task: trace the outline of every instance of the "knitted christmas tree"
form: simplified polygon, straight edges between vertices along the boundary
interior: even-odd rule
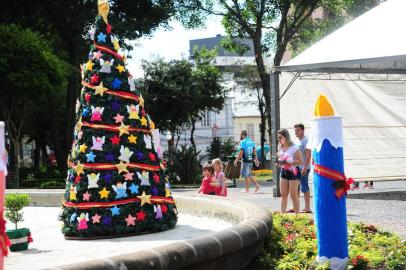
[[[160,231],[173,228],[177,221],[177,210],[168,188],[157,151],[159,134],[155,129],[154,124],[144,109],[144,100],[136,87],[133,79],[125,67],[125,59],[118,53],[120,48],[118,40],[112,33],[112,28],[107,19],[109,8],[107,1],[99,0],[99,14],[96,18],[95,28],[91,33],[91,38],[94,42],[90,49],[89,58],[82,68],[82,90],[76,106],[77,121],[71,153],[68,160],[69,166],[61,216],[64,225],[62,231],[66,238],[85,238],[112,237]]]

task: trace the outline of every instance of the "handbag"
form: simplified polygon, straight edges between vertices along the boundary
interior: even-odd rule
[[[238,162],[237,165],[234,165],[234,162],[229,161],[226,166],[225,169],[224,174],[225,172],[225,177],[228,179],[238,179],[240,176],[241,166],[241,162]]]

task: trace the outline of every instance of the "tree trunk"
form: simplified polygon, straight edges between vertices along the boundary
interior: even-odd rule
[[[15,173],[14,184],[14,188],[19,188],[20,185],[19,184],[20,179],[19,178],[20,160],[20,147],[21,147],[19,138],[16,138],[11,140],[13,145],[14,151],[13,150],[14,157],[13,155],[14,163],[14,169]]]
[[[196,149],[196,147],[194,139],[195,123],[196,122],[195,119],[192,118],[191,120],[192,126],[190,137],[190,141],[193,148]]]
[[[271,114],[270,110],[271,106],[270,87],[270,74],[266,72],[266,70],[263,58],[262,52],[261,39],[261,35],[259,35],[254,38],[252,38],[252,39],[254,43],[254,49],[257,69],[259,74],[265,102],[265,113],[267,117],[268,124],[269,138],[271,138]]]
[[[39,143],[36,139],[35,141],[34,158],[34,168],[37,169],[39,168],[40,162],[40,155],[41,149],[39,145]]]
[[[56,113],[52,114],[51,115],[50,131],[51,137],[50,135],[57,164],[58,169],[62,170],[66,170],[67,168],[67,153],[69,150],[64,149],[62,145],[62,143],[60,131],[58,123],[58,118],[56,114]],[[50,101],[51,111],[57,111],[56,105]],[[67,130],[66,133],[68,133],[72,134],[72,131]],[[67,134],[64,135],[67,136]]]
[[[81,52],[80,47],[78,42],[82,42],[80,38],[78,40],[77,38],[72,41],[70,48],[70,64],[74,67],[75,71],[69,76],[68,81],[67,95],[66,104],[66,120],[65,143],[61,149],[62,153],[59,158],[62,159],[63,156],[67,157],[73,140],[73,133],[74,127],[76,120],[76,116],[75,107],[76,101],[79,96],[81,87],[80,86],[81,79],[80,75],[80,71],[79,67],[81,62],[81,58],[80,56]],[[66,166],[62,164],[67,162],[58,161],[58,166]]]
[[[260,102],[259,107],[260,111],[261,123],[260,131],[261,135],[261,164],[260,168],[263,169],[265,168],[266,157],[265,154],[265,147],[264,149],[265,141],[266,123],[266,117],[264,108],[264,104]]]

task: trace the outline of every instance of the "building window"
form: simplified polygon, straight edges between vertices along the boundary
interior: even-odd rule
[[[248,137],[250,137],[252,141],[253,140],[254,142],[254,125],[255,124],[251,123],[246,125],[246,129]]]
[[[210,111],[205,111],[202,116],[202,121],[201,119],[202,127],[210,127],[211,123],[210,115]]]

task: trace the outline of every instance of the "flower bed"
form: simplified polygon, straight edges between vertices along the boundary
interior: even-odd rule
[[[268,176],[272,177],[272,170],[268,169],[263,169],[259,170],[253,170],[252,172],[254,176]]]
[[[304,215],[283,215],[276,212],[273,216],[273,229],[265,242],[263,252],[258,258],[257,264],[259,269],[275,269],[279,270],[298,269],[315,269],[319,270],[324,269],[329,269],[328,264],[320,265],[316,264],[317,248],[314,220]],[[348,269],[358,270],[365,269],[386,269],[397,270],[406,269],[406,241],[402,242],[399,237],[391,233],[383,231],[372,225],[368,225],[361,223],[349,223],[348,227],[349,239],[349,256]]]

